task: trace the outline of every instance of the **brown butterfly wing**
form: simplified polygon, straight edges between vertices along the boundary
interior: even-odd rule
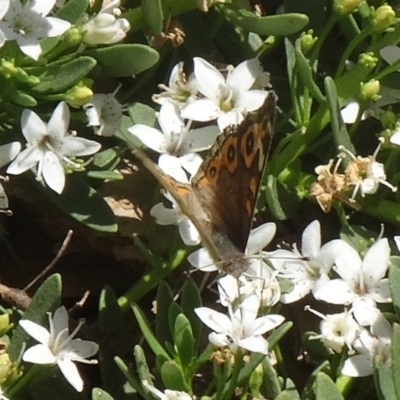
[[[256,113],[248,114],[240,125],[227,127],[217,139],[192,182],[193,189],[199,201],[213,225],[214,233],[222,234],[227,237],[238,250],[244,252],[247,242],[252,223],[256,200],[269,150],[272,136],[275,111],[275,94],[270,92],[264,103]]]

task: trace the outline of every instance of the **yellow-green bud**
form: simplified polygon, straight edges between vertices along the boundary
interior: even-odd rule
[[[257,397],[261,396],[260,395],[260,389],[263,383],[264,379],[264,373],[262,364],[258,364],[258,365],[255,370],[254,370],[250,376],[249,383],[250,389],[252,396]]]
[[[365,83],[360,83],[360,100],[364,101],[368,101],[372,100],[375,101],[382,97],[380,95],[379,97],[380,87],[380,83],[378,80],[372,79],[369,82]]]
[[[63,38],[62,40],[65,46],[75,46],[81,43],[82,39],[82,36],[78,28],[72,28],[68,30],[66,34]]]
[[[303,32],[300,37],[301,51],[302,49],[303,55],[307,53],[311,50],[318,39],[318,38],[313,36],[313,30],[310,30],[305,33]]]
[[[354,11],[358,6],[361,2],[361,0],[334,0],[334,2],[333,6],[334,10],[340,14],[348,14]]]
[[[4,335],[11,327],[13,325],[10,325],[10,318],[8,313],[3,313],[5,314],[0,315],[0,337]]]
[[[4,353],[0,355],[0,384],[3,384],[6,380],[13,368],[13,365],[7,353]]]
[[[15,63],[4,59],[3,58],[0,62],[0,72],[4,77],[9,78],[17,73],[17,69],[14,64]]]
[[[83,85],[77,84],[66,92],[64,100],[73,107],[80,107],[88,102],[92,99],[93,95],[93,93],[91,89],[85,85]]]
[[[390,107],[385,111],[384,111],[380,118],[382,125],[384,129],[391,129],[391,130],[395,128],[397,122],[397,118],[395,113],[393,112],[391,107]]]
[[[374,55],[374,53],[369,52],[367,53],[362,53],[359,55],[358,64],[368,69],[374,69],[376,66],[378,62],[378,58]]]
[[[395,12],[391,6],[387,5],[382,5],[375,11],[372,22],[374,31],[380,31],[384,30],[390,26],[394,23],[395,23],[395,16],[396,16]]]

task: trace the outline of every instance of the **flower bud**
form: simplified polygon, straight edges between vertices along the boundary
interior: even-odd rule
[[[305,54],[309,52],[311,50],[318,39],[318,38],[313,36],[313,30],[310,30],[305,33],[302,33],[300,39],[301,51]]]
[[[87,86],[83,84],[78,84],[73,87],[66,92],[64,99],[67,103],[73,107],[80,107],[88,102],[92,99],[93,95],[93,93],[91,89]]]
[[[391,107],[388,108],[388,109],[384,111],[380,118],[380,120],[384,129],[394,129],[396,125],[397,121],[397,118],[395,113],[393,112]]]
[[[378,59],[374,54],[374,53],[369,52],[367,53],[362,53],[359,55],[358,64],[368,69],[374,69],[376,66],[379,60]]]
[[[11,327],[10,322],[10,318],[8,313],[3,313],[5,314],[0,315],[0,337],[4,335]]]
[[[361,0],[334,0],[334,2],[333,7],[336,12],[343,15],[344,14],[348,14],[354,11],[358,6],[361,2]]]
[[[111,44],[116,43],[124,39],[130,28],[129,22],[123,18],[116,19],[113,14],[101,13],[83,25],[83,29],[84,33],[83,40],[86,44],[93,46],[100,44]]]
[[[384,30],[390,26],[394,23],[395,23],[395,16],[396,16],[395,12],[391,6],[387,5],[382,5],[375,11],[372,22],[374,31],[380,31]]]
[[[363,101],[369,101],[371,100],[375,101],[382,97],[380,95],[379,97],[380,87],[380,83],[378,80],[372,79],[369,82],[365,83],[360,83],[360,99]]]

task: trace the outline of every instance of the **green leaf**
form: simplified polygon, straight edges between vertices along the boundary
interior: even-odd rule
[[[295,50],[297,71],[301,78],[305,86],[319,103],[325,102],[325,98],[321,91],[317,85],[314,80],[314,74],[312,69],[308,61],[301,51],[298,45],[297,45]]]
[[[134,354],[136,365],[137,372],[139,377],[140,381],[147,381],[150,385],[153,384],[153,378],[149,368],[147,362],[143,348],[138,345],[137,344],[134,348]]]
[[[394,327],[393,332],[392,343],[391,347],[392,367],[392,373],[393,381],[397,399],[400,399],[400,326],[398,325]]]
[[[60,306],[61,302],[61,286],[62,288],[61,277],[59,274],[53,274],[46,279],[43,283],[36,291],[29,305],[23,315],[23,319],[27,319],[37,323],[43,326],[48,326],[48,317],[47,312],[53,312]],[[29,340],[31,338],[19,325],[15,330],[8,349],[8,353],[12,361],[16,361],[20,356],[23,343]]]
[[[168,324],[173,335],[174,335],[175,324],[176,318],[179,316],[177,315],[183,314],[183,311],[181,307],[175,302],[173,302],[170,307],[168,311]]]
[[[116,159],[119,160],[120,158],[119,153],[113,148],[108,148],[106,149],[101,151],[93,155],[93,165],[99,168],[106,168],[109,164],[114,163]]]
[[[92,400],[114,400],[114,398],[105,391],[103,389],[97,388],[93,388],[92,391]]]
[[[110,286],[106,285],[104,289],[101,292],[99,302],[99,312],[98,319],[99,327],[105,332],[113,336],[114,340],[117,341],[119,336],[121,339],[124,335],[125,330],[124,328],[123,315],[119,306],[117,298],[113,290]]]
[[[89,178],[105,180],[119,181],[124,179],[124,177],[120,172],[116,171],[95,171],[91,170],[93,171],[87,171],[87,174],[86,174]]]
[[[322,372],[318,372],[316,379],[316,399],[333,400],[345,400],[341,394],[334,383],[329,376]]]
[[[336,148],[340,145],[344,146],[347,149],[355,154],[357,153],[352,143],[345,124],[341,117],[336,87],[334,82],[331,77],[326,77],[324,81],[327,100],[329,108],[332,130],[335,142]],[[346,163],[344,158],[345,165]]]
[[[138,124],[143,124],[152,127],[157,127],[157,122],[156,113],[154,108],[142,103],[137,102],[128,107],[128,113],[131,118],[133,125]]]
[[[141,6],[144,17],[148,26],[154,34],[158,35],[162,33],[163,23],[164,17],[161,0],[141,0]]]
[[[391,267],[389,269],[389,286],[392,299],[394,308],[399,319],[400,317],[400,256],[390,256]]]
[[[302,335],[302,341],[304,348],[313,360],[320,361],[330,359],[331,354],[330,350],[321,340],[317,339],[309,339],[318,335],[314,332],[308,331]]]
[[[73,24],[75,23],[83,16],[89,5],[89,0],[69,0],[62,8],[55,13],[56,17],[63,19]]]
[[[268,338],[269,348],[272,349],[285,334],[292,328],[293,324],[291,321],[286,321],[286,322],[274,329]]]
[[[266,397],[271,399],[275,399],[281,392],[281,387],[276,370],[272,365],[271,361],[269,357],[265,357],[262,362],[263,371],[264,375],[264,379],[263,386]]]
[[[114,358],[115,363],[129,383],[131,387],[135,390],[141,395],[143,391],[141,383],[137,376],[131,369],[122,359],[117,356],[117,357]]]
[[[168,312],[173,301],[173,297],[170,288],[167,283],[163,279],[160,283],[158,287],[156,299],[157,305],[157,312],[155,332],[158,341],[163,345],[167,342],[169,343],[173,343],[173,339],[169,326]]]
[[[181,367],[174,361],[167,361],[162,365],[161,370],[161,376],[164,386],[171,390],[184,391],[188,392],[189,388],[185,380],[183,371]]]
[[[400,400],[396,395],[396,393],[392,377],[391,370],[385,366],[381,364],[374,370],[374,377],[375,385],[378,396],[380,400]]]
[[[36,182],[32,176],[31,180],[39,190],[52,202],[66,213],[81,223],[97,231],[113,233],[118,230],[114,214],[108,205],[102,197],[80,177],[78,173],[66,176],[66,185],[62,194],[60,195]]]
[[[271,35],[278,36],[287,36],[302,30],[308,23],[308,18],[305,14],[291,13],[283,14],[272,16],[260,17],[253,13],[246,10],[239,10],[235,18],[238,26],[248,31],[256,33],[263,36],[267,36]]]
[[[194,309],[202,306],[202,302],[199,290],[192,278],[186,279],[182,288],[181,297],[181,307],[185,316],[187,317],[190,323],[192,329],[194,338],[196,338],[197,343],[197,347],[201,338],[201,333],[203,325],[200,319],[199,319],[194,311]]]
[[[194,357],[194,347],[195,341],[189,320],[187,319],[185,315],[181,314],[175,319],[174,338],[174,343],[182,366],[185,371],[190,364],[191,364]]]
[[[132,308],[144,338],[153,352],[157,357],[160,357],[165,360],[171,360],[168,354],[160,344],[157,340],[150,328],[148,322],[140,308],[136,305],[132,305]]]
[[[93,58],[86,56],[82,56],[64,63],[57,62],[47,65],[43,73],[39,74],[40,83],[32,87],[32,90],[38,93],[43,94],[58,93],[63,92],[83,79],[95,66],[96,62]],[[37,72],[39,73],[44,70],[41,69]]]
[[[159,53],[148,46],[140,44],[120,44],[88,51],[87,54],[96,59],[101,66],[104,74],[113,77],[122,77],[139,74],[154,66],[159,61]]]

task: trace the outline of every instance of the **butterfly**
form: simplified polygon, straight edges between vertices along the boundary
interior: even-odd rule
[[[154,176],[165,190],[169,192],[182,211],[192,222],[199,232],[203,244],[216,264],[226,273],[237,277],[247,270],[249,262],[244,253],[251,228],[258,193],[270,148],[275,118],[276,96],[274,92],[270,91],[263,104],[256,112],[247,114],[243,121],[238,125],[227,126],[217,138],[196,174],[189,184],[179,182],[164,173],[146,154],[143,150],[136,148],[134,153]]]

